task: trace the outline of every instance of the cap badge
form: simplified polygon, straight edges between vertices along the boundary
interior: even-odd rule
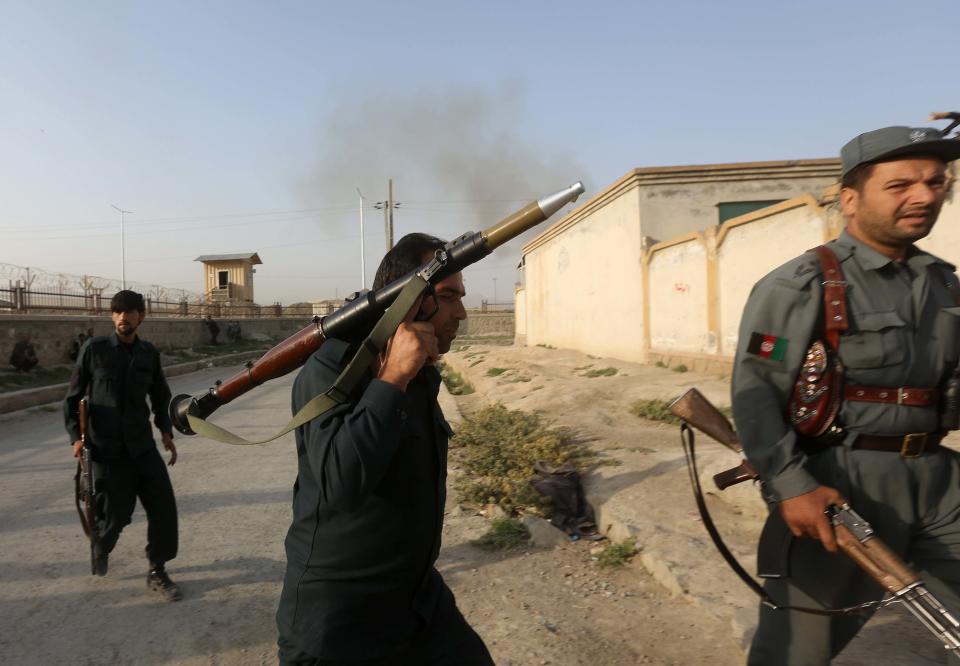
[[[909,137],[910,141],[915,143],[926,140],[928,131],[924,129],[916,129],[909,132]]]

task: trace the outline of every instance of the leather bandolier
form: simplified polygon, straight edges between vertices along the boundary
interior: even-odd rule
[[[788,420],[798,435],[800,446],[809,453],[842,443],[845,432],[838,418],[842,402],[846,400],[924,407],[937,406],[940,401],[940,388],[885,387],[850,384],[844,381],[844,368],[838,354],[842,334],[850,327],[844,276],[837,256],[827,245],[821,245],[813,250],[818,258],[823,276],[823,308],[818,336],[809,346],[788,403]],[[945,433],[914,433],[898,436],[859,435],[853,444],[854,448],[898,452],[904,457],[914,457],[938,447]]]

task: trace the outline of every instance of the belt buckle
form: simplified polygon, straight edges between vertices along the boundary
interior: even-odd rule
[[[904,436],[901,447],[900,454],[901,458],[917,458],[923,454],[927,444],[928,437],[928,433],[912,433]]]

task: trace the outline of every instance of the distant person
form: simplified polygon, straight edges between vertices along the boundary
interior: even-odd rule
[[[240,324],[236,319],[228,323],[226,332],[228,340],[231,342],[239,342],[241,339],[241,329]]]
[[[78,358],[80,349],[88,337],[83,333],[79,333],[71,343],[68,355],[71,361],[75,362]]]
[[[27,372],[38,364],[38,358],[29,333],[25,333],[21,338],[14,346],[9,359],[9,364],[15,368],[18,372]]]
[[[111,316],[115,329],[110,336],[93,337],[81,348],[64,402],[65,425],[73,443],[74,456],[79,458],[82,446],[78,416],[79,401],[89,394],[89,445],[92,450],[100,539],[94,546],[95,573],[103,577],[108,571],[108,555],[113,549],[123,528],[129,524],[138,498],[147,515],[147,539],[146,554],[149,564],[146,586],[169,602],[181,599],[180,589],[168,576],[164,565],[176,556],[178,548],[177,510],[170,478],[156,445],[150,423],[150,408],[165,448],[171,455],[168,465],[173,466],[178,461],[168,410],[171,393],[161,368],[159,352],[153,345],[139,338],[136,331],[146,315],[142,295],[123,289],[111,299]]]
[[[220,330],[218,324],[214,321],[210,315],[207,315],[204,321],[210,335],[211,341],[211,345],[216,346],[218,343],[217,338],[219,334]]]

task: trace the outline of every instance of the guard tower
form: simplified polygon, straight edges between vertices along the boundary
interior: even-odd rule
[[[203,290],[207,302],[226,303],[254,303],[253,276],[256,270],[253,266],[263,264],[257,253],[253,253],[243,253],[200,256],[194,260],[202,262]]]

